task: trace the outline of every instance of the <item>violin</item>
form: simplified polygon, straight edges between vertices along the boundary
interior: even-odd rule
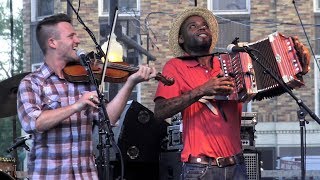
[[[105,80],[106,82],[115,83],[121,83],[125,82],[130,75],[138,71],[140,69],[137,67],[133,67],[128,65],[130,64],[123,62],[108,62],[106,71],[105,76]],[[63,68],[63,73],[66,80],[70,82],[89,82],[89,76],[85,68],[78,62],[71,62],[73,63],[68,63],[64,69]],[[99,63],[91,63],[90,66],[94,75],[95,79],[99,79],[98,80],[102,79],[103,64],[98,62]],[[161,81],[164,85],[170,86],[170,85],[174,84],[174,79],[172,78],[168,78],[164,76],[159,72],[156,75],[155,80]]]

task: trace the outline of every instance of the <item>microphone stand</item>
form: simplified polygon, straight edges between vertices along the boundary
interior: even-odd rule
[[[23,147],[26,151],[30,151],[30,149],[26,143],[24,142],[26,141],[30,139],[31,139],[31,135],[27,135],[29,136],[25,136],[19,137],[15,139],[15,143],[12,145],[7,149],[7,153],[11,153],[12,151],[17,149],[19,147]]]
[[[297,112],[297,115],[299,119],[300,125],[300,143],[301,161],[301,179],[304,180],[305,180],[306,171],[305,164],[305,160],[306,154],[305,150],[306,146],[305,140],[306,136],[305,127],[305,123],[307,123],[308,125],[309,122],[305,120],[305,116],[306,116],[304,109],[300,108]]]
[[[318,68],[319,68],[318,60],[317,62],[316,59],[317,59],[316,57],[312,47],[310,43],[309,38],[306,32],[305,28],[303,24],[298,10],[294,0],[292,2],[292,3],[294,7],[300,23],[306,38],[312,54],[315,60],[316,61],[314,61]],[[302,143],[304,140],[303,133],[305,129],[305,121],[304,119],[305,115],[305,111],[301,110],[297,112],[300,121],[300,125],[301,141]],[[301,143],[301,176],[302,180],[305,180],[305,176],[306,172],[305,167],[305,158],[302,158],[306,154],[304,150],[305,144],[303,144]],[[307,121],[306,121],[307,123],[309,122]],[[318,123],[320,122],[318,121],[317,121]]]
[[[100,116],[99,123],[99,141],[97,147],[99,150],[99,156],[96,160],[97,167],[98,171],[98,175],[100,180],[110,180],[110,158],[109,156],[110,152],[110,148],[112,144],[117,146],[115,141],[114,136],[106,109],[104,95],[100,92],[98,83],[97,83],[90,65],[90,60],[86,57],[86,61],[82,62],[89,76],[90,82],[95,86],[99,100],[99,118]],[[67,0],[67,2],[75,13],[80,24],[82,24],[95,44],[97,49],[99,56],[107,58],[101,47],[98,43],[94,35],[82,20],[78,13],[79,9],[75,11],[75,9],[70,1],[71,0]],[[104,63],[104,73],[107,67],[106,63]],[[105,74],[103,74],[101,82],[104,82],[104,76]],[[80,3],[79,6],[80,9]]]
[[[113,141],[112,140],[114,136],[112,129],[111,131],[111,126],[108,115],[106,110],[105,103],[104,95],[101,93],[98,87],[98,84],[94,76],[94,74],[91,68],[90,63],[90,61],[87,57],[85,62],[83,60],[82,64],[85,68],[89,76],[89,79],[92,84],[94,84],[99,100],[99,117],[103,117],[103,118],[99,120],[99,142],[97,146],[99,150],[99,156],[97,160],[98,171],[99,179],[103,180],[107,179],[108,180],[110,179],[110,169],[109,164],[110,160],[109,155],[109,150],[111,145],[110,141],[115,142]],[[105,136],[105,138],[102,137]]]
[[[308,121],[305,120],[306,112],[319,124],[320,124],[320,120],[315,113],[310,110],[311,109],[307,107],[302,100],[297,98],[293,93],[291,89],[281,80],[283,79],[280,80],[278,76],[277,76],[267,68],[264,64],[260,62],[260,59],[252,52],[254,51],[260,54],[260,52],[259,51],[252,48],[246,47],[246,51],[253,60],[255,61],[263,68],[265,73],[269,74],[274,80],[278,82],[280,86],[282,86],[285,91],[295,100],[299,107],[299,109],[297,112],[298,117],[300,122],[300,136],[301,141],[300,145],[301,149],[301,180],[305,180],[306,169],[305,168],[305,140],[304,134],[305,132],[305,125],[306,121],[308,125]]]

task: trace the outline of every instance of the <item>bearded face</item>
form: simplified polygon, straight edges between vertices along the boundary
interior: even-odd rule
[[[202,17],[198,16],[190,16],[190,17],[186,19],[184,23],[182,25],[180,30],[179,41],[180,46],[188,53],[191,54],[205,54],[210,53],[209,50],[211,45],[212,39],[212,35],[207,23]]]

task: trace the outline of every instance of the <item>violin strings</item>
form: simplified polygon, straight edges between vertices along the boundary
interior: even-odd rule
[[[112,68],[113,66],[113,68],[117,68],[123,70],[127,70],[133,72],[138,70],[138,68],[134,67],[132,67],[120,64],[110,62],[109,61],[108,66]]]

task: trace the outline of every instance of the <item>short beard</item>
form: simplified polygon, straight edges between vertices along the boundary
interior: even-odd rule
[[[209,53],[211,44],[201,44],[199,45],[194,45],[189,47],[189,50],[193,51],[191,52],[196,52],[198,54],[204,54]]]

